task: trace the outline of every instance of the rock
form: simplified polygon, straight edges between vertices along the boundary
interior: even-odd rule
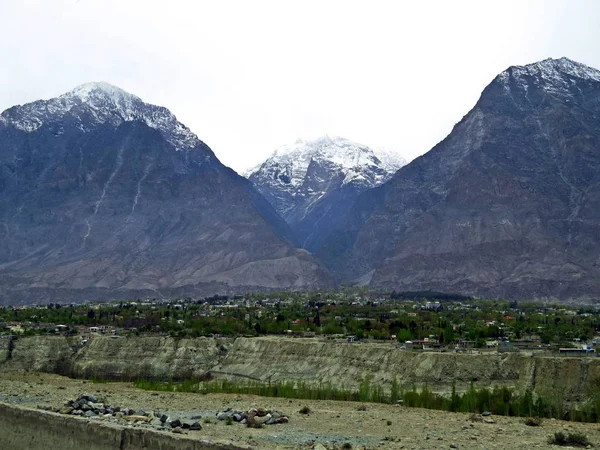
[[[86,417],[91,418],[97,417],[97,414],[93,411],[89,410],[84,413],[85,418]]]
[[[131,416],[127,416],[123,417],[123,419],[131,422],[149,422],[152,420],[149,417],[140,415],[129,415]]]
[[[327,450],[326,447],[325,447],[321,444],[320,443],[316,443],[313,448],[313,450]]]
[[[491,412],[487,411],[483,412],[481,415],[484,417],[491,416],[492,414]]]
[[[169,417],[167,415],[163,414],[160,418],[160,422],[164,424],[165,423],[169,421]]]
[[[266,423],[271,419],[271,415],[267,413],[266,415],[262,416],[255,416],[254,419],[254,423],[257,425],[265,424]]]
[[[170,426],[173,428],[181,427],[182,425],[182,423],[180,419],[176,419],[170,422]]]
[[[483,419],[483,422],[485,423],[492,424],[496,422],[492,419],[488,417],[487,417]]]
[[[267,415],[268,414],[267,410],[266,410],[262,408],[258,408],[256,411],[256,415],[260,417],[263,417]]]
[[[83,400],[87,402],[96,403],[98,402],[98,400],[96,396],[92,395],[83,394],[79,396],[77,400],[79,401]]]
[[[182,434],[183,434],[183,429],[180,427],[175,427],[172,431],[173,433]]]
[[[123,412],[119,411],[115,413],[115,417],[118,419],[122,419],[125,416]]]
[[[202,415],[198,414],[199,415],[194,415],[190,418],[193,420],[198,420],[202,418]]]
[[[451,443],[453,444],[450,444],[450,448],[457,449],[458,447],[455,443]]]
[[[281,418],[276,419],[276,423],[280,423],[279,424],[283,423],[287,423],[289,422],[289,418],[285,416],[279,417]]]
[[[202,429],[202,428],[199,422],[195,422],[191,424],[190,429],[190,430],[194,431],[198,431]]]
[[[232,416],[233,420],[237,422],[241,422],[242,420],[242,415],[237,413]],[[192,418],[193,420],[193,417]]]
[[[74,411],[74,408],[70,406],[66,406],[62,408],[59,411],[60,414],[71,414],[72,411]]]

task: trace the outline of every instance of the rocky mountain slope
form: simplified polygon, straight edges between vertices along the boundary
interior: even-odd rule
[[[327,283],[328,275],[305,251],[293,248],[290,229],[248,181],[220,163],[211,150],[165,108],[147,104],[137,97],[106,83],[90,83],[54,99],[9,108],[0,117],[0,301],[19,301],[53,299],[101,298],[219,292],[247,288],[304,288]]]
[[[261,164],[247,172],[246,175],[290,226],[294,232],[298,243],[310,251],[316,251],[330,231],[341,222],[359,194],[388,180],[406,162],[397,154],[382,151],[377,153],[368,147],[340,137],[325,136],[312,141],[297,140],[293,145],[285,146],[275,151],[273,155]]]
[[[485,89],[476,105],[454,128],[448,137],[426,154],[399,170],[389,182],[362,195],[343,225],[333,232],[320,250],[321,257],[344,278],[358,280],[373,287],[402,290],[440,290],[494,297],[531,298],[598,299],[600,287],[600,71],[564,58],[547,60],[521,67],[511,67],[497,76]]]

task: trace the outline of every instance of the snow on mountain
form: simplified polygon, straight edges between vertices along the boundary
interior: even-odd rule
[[[570,94],[573,87],[576,87],[578,82],[600,82],[600,71],[564,57],[559,59],[554,59],[550,58],[524,66],[512,66],[497,76],[497,80],[504,84],[505,88],[509,90],[512,79],[516,84],[526,90],[531,83],[538,85],[548,93],[561,95]]]
[[[278,184],[282,188],[289,191],[297,190],[305,184],[309,166],[313,164],[319,164],[326,167],[328,171],[343,175],[342,185],[353,183],[366,187],[374,187],[386,181],[401,167],[406,164],[405,160],[396,153],[383,150],[375,151],[369,147],[344,138],[335,136],[331,137],[326,135],[315,140],[306,141],[299,139],[293,144],[280,147],[264,162],[245,172],[245,176],[255,180],[260,179]]]
[[[89,131],[99,124],[110,124],[116,127],[126,121],[142,121],[152,128],[159,130],[177,150],[193,149],[201,142],[195,134],[181,123],[177,119],[168,109],[143,102],[140,98],[106,82],[94,82],[81,85],[59,97],[48,100],[41,100],[8,109],[0,115],[0,122],[24,131],[30,132],[50,123],[60,122],[67,117],[75,120],[78,128],[85,132]]]
[[[398,154],[383,151],[377,152],[367,146],[339,137],[323,136],[313,141],[299,139],[293,144],[284,146],[276,150],[266,161],[247,172],[247,177],[290,226],[299,244],[310,251],[315,251],[331,229],[343,219],[360,193],[385,182],[401,167],[407,163]]]

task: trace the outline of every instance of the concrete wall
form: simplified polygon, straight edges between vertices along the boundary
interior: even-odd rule
[[[207,441],[195,440],[188,437],[171,435],[157,431],[127,428],[49,412],[0,403],[0,449],[23,450],[46,450],[50,449],[73,450],[232,450],[242,450],[242,447],[212,443]]]

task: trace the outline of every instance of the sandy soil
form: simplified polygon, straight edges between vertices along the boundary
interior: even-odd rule
[[[58,407],[82,393],[99,395],[112,405],[165,413],[173,417],[189,417],[200,413],[203,430],[189,433],[189,437],[236,444],[258,449],[336,449],[340,448],[441,449],[455,448],[466,449],[509,449],[558,448],[547,443],[548,437],[561,430],[568,432],[578,431],[585,433],[595,448],[600,444],[600,430],[597,425],[545,420],[540,427],[524,426],[523,419],[492,416],[494,424],[470,420],[469,415],[387,405],[346,402],[291,400],[250,396],[216,394],[158,393],[135,389],[130,383],[95,384],[87,381],[69,379],[55,375],[26,372],[0,372],[0,401],[34,407],[41,405]],[[274,408],[290,416],[290,422],[253,430],[237,423],[230,425],[215,419],[215,414],[225,407],[244,410],[253,407]],[[313,411],[306,416],[298,412],[305,405]],[[359,410],[359,406],[367,406],[364,411]]]

